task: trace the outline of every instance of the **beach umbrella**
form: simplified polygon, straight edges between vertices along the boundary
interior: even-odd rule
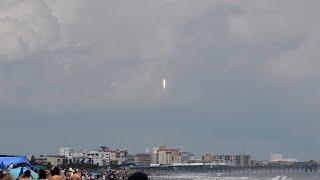
[[[46,170],[49,169],[45,166],[41,165],[35,165],[34,168],[36,168],[38,170]]]
[[[4,163],[2,161],[0,164],[0,169],[6,169],[6,167]]]
[[[31,174],[34,179],[38,179],[38,177],[39,177],[37,173],[30,169],[26,167],[17,167],[19,168],[15,168],[10,170],[10,174],[12,175],[14,179],[18,179],[19,177],[20,176],[25,172],[28,170],[32,171],[31,172]]]
[[[18,168],[10,169],[10,174],[16,179],[18,179],[21,174],[23,174],[23,166],[22,168]]]

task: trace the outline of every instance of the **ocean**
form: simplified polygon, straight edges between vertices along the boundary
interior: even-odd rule
[[[225,175],[218,176],[215,174],[173,174],[175,175],[155,176],[150,176],[150,179],[155,180],[319,180],[320,178],[319,174],[309,175],[284,175],[282,176],[278,175],[258,176],[243,176],[235,177],[223,176]]]

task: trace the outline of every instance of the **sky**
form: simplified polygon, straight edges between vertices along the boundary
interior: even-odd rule
[[[67,146],[90,149],[105,145],[116,148],[126,147],[132,153],[143,152],[145,148],[163,144],[199,154],[206,153],[250,153],[257,159],[268,159],[270,152],[283,153],[285,157],[296,158],[300,160],[319,159],[320,113],[320,53],[319,49],[320,33],[320,0],[298,0],[134,0],[95,0],[0,0],[0,136],[4,140],[0,148],[0,154],[57,154],[60,146]],[[164,92],[161,86],[162,78],[167,78],[167,87]]]

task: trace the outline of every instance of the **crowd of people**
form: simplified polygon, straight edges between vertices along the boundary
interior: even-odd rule
[[[38,172],[38,176],[40,176],[36,179],[42,180],[93,180],[97,179],[104,180],[146,180],[149,178],[148,177],[145,173],[141,172],[131,172],[127,170],[107,171],[94,172],[86,171],[85,170],[81,171],[76,169],[69,168],[62,170],[61,171],[58,167],[54,167],[49,171],[41,170]],[[23,180],[28,180],[35,179],[37,178],[33,177],[31,171],[27,170],[16,179]],[[14,178],[9,172],[5,172],[0,170],[0,180],[14,180]]]

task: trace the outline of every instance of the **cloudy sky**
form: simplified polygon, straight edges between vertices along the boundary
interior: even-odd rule
[[[268,158],[270,152],[284,153],[288,157],[296,157],[300,159],[319,159],[320,111],[320,44],[320,0],[298,0],[134,0],[95,0],[0,0],[0,111],[1,117],[0,136],[3,140],[0,149],[0,154],[57,153],[60,146],[65,145],[80,148],[92,148],[102,145],[117,147],[127,147],[132,153],[144,151],[146,146],[165,144],[201,154],[205,152],[222,153],[240,153],[243,146],[245,152],[253,154],[255,158],[264,159]],[[167,77],[167,88],[164,92],[161,87],[162,77]]]

